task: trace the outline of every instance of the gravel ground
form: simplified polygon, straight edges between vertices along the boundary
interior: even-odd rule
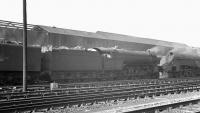
[[[200,97],[200,92],[195,91],[193,92],[184,93],[176,94],[171,94],[154,97],[149,98],[149,97],[138,99],[129,99],[125,101],[125,100],[112,101],[104,102],[93,103],[93,104],[90,103],[83,105],[80,106],[76,105],[70,107],[68,106],[64,107],[60,107],[54,108],[50,110],[38,110],[34,112],[37,113],[95,113],[93,112],[100,113],[114,113],[122,111],[126,109],[132,108],[137,106],[138,107],[143,107],[148,104],[149,105],[153,103],[157,103],[170,101],[180,99],[184,99],[192,96],[193,97],[197,96]],[[195,104],[197,105],[185,106],[180,108],[172,109],[165,110],[160,113],[194,113],[195,109],[197,111],[198,109],[196,108],[200,108],[200,104]],[[28,113],[27,111],[26,113]]]

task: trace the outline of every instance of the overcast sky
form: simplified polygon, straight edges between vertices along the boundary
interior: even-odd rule
[[[129,35],[162,40],[184,43],[196,47],[200,47],[200,0],[27,0],[28,6],[27,5],[28,15],[28,24],[37,24],[42,25],[53,26],[70,29],[86,31],[92,32],[101,31],[110,32]],[[22,0],[0,0],[0,20],[7,20],[11,21],[22,22]]]

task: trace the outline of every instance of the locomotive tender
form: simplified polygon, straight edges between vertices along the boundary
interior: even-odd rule
[[[12,44],[0,44],[0,85],[7,84],[18,83],[16,84],[22,83],[22,76],[23,64],[22,49],[22,45]],[[38,47],[28,47],[27,54],[28,57],[27,62],[27,66],[28,74],[27,78],[29,83],[30,83],[34,82],[31,80],[34,80],[39,79],[39,75],[41,68],[41,49]]]
[[[156,78],[155,69],[156,65],[158,62],[157,57],[148,53],[149,52],[137,51],[129,51],[121,49],[96,48],[93,48],[93,51],[85,50],[76,50],[64,49],[54,50],[51,52],[47,52],[45,56],[49,59],[42,63],[46,64],[44,66],[46,70],[42,70],[50,75],[50,76],[52,80],[70,82],[78,82],[97,81],[114,80],[131,79],[154,78]],[[48,61],[50,62],[45,62]]]

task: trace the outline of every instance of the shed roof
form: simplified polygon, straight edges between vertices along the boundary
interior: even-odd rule
[[[15,22],[10,21],[0,20],[0,27],[6,28],[19,29],[23,29],[23,23]],[[30,29],[34,28],[34,25],[30,24],[27,24],[27,30],[32,30]]]
[[[92,32],[81,31],[77,30],[66,29],[54,27],[47,26],[39,25],[39,27],[46,31],[50,33],[59,34],[67,35],[78,36],[84,37],[95,38],[102,38],[104,37],[100,35]]]
[[[172,47],[186,47],[187,45],[185,44],[173,42],[158,40],[154,39],[144,38],[133,36],[123,35],[121,34],[111,33],[99,31],[95,32],[98,34],[100,34],[108,38],[109,39],[121,40],[131,42],[141,43],[155,45],[163,46]]]
[[[92,38],[105,39],[110,40],[114,40],[128,42],[139,43],[143,44],[156,45],[170,47],[185,47],[188,45],[179,43],[164,41],[153,39],[144,38],[133,36],[124,35],[120,34],[104,32],[100,31],[95,32],[97,33],[91,32],[82,31],[76,30],[66,29],[54,27],[39,25],[38,26],[38,27],[50,33],[59,34],[68,35],[84,37]]]

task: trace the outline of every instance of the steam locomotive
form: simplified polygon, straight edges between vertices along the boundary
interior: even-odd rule
[[[66,48],[68,49],[53,48],[51,51],[41,52],[41,47],[33,47],[29,46],[28,49],[28,71],[27,78],[28,84],[32,84],[45,81],[50,82],[52,81],[69,83],[80,82],[103,81],[139,79],[152,79],[167,78],[200,76],[200,59],[199,52],[194,50],[195,49],[178,48],[167,50],[166,55],[161,57],[158,53],[150,51],[133,51],[121,49],[113,48],[106,48],[100,47],[85,49],[80,49]],[[22,46],[19,44],[12,44],[4,43],[0,45],[0,85],[17,84],[22,84]]]
[[[42,53],[40,47],[28,47],[28,64],[27,71],[28,69],[27,79],[30,84],[43,81],[51,81],[72,83],[73,82],[78,82],[101,81],[113,80],[132,79],[157,78],[157,73],[155,68],[159,61],[156,56],[144,51],[130,51],[122,49],[102,48],[104,47],[85,49],[56,49]],[[0,44],[0,84],[22,84],[22,46],[15,44],[9,44]]]

